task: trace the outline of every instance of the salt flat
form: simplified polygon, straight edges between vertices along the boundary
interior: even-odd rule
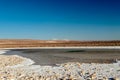
[[[0,80],[89,80],[105,80],[112,79],[119,80],[120,78],[120,61],[119,61],[115,63],[106,64],[94,63],[83,63],[75,62],[71,62],[60,64],[59,64],[56,66],[52,66],[46,65],[48,66],[33,65],[34,63],[33,61],[27,58],[19,56],[13,56],[1,55],[0,58],[2,58],[2,60],[0,60],[0,62],[4,62],[3,64],[10,62],[14,64],[10,65],[4,65],[4,67],[0,67]],[[11,59],[15,59],[12,61],[10,61],[6,60],[6,58],[10,60]],[[18,61],[16,62],[18,63],[13,63],[15,61],[15,62]],[[26,64],[27,63],[29,64]]]
[[[116,62],[111,62],[113,61],[108,62],[104,61],[107,57],[107,60],[116,59],[116,58],[119,59],[120,55],[120,53],[118,49],[116,49],[110,50],[112,49],[106,50],[107,49],[102,50],[96,49],[98,50],[85,49],[87,50],[79,49],[20,49],[16,50],[10,50],[12,51],[6,50],[1,50],[0,52],[5,54],[0,55],[0,57],[5,57],[0,59],[3,59],[1,60],[0,61],[4,62],[4,64],[6,64],[5,62],[13,62],[12,65],[3,65],[5,66],[0,68],[0,80],[35,80],[69,80],[86,80],[88,79],[93,80],[97,80],[99,79],[104,80],[113,79],[111,78],[118,80],[120,79],[120,61]],[[99,60],[95,62],[97,63],[94,63],[93,64],[94,60]],[[10,57],[12,60],[13,61],[8,60]],[[86,61],[86,63],[82,63],[85,61]],[[93,61],[92,63],[88,61]],[[52,64],[57,64],[53,66]],[[35,64],[33,63],[36,62]],[[6,60],[7,57],[7,61]],[[91,60],[92,58],[93,60]],[[5,53],[6,52],[8,53]],[[86,60],[87,59],[89,60]],[[14,63],[15,62],[17,63]]]

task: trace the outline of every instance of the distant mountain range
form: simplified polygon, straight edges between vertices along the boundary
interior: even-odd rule
[[[106,41],[79,41],[65,40],[37,40],[23,39],[0,39],[0,48],[14,48],[18,47],[16,48],[29,47],[74,47],[89,46],[120,46],[120,40]]]

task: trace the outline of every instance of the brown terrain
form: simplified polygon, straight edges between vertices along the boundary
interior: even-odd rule
[[[0,48],[20,48],[27,47],[25,48],[30,47],[73,47],[88,46],[120,46],[120,41],[119,40],[113,41],[76,41],[62,40],[35,40],[21,39],[1,39],[0,42]]]

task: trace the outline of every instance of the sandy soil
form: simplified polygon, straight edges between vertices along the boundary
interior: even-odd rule
[[[77,41],[63,40],[26,40],[22,39],[24,40],[20,39],[22,40],[18,39],[19,40],[15,39],[11,40],[13,39],[10,39],[6,40],[8,39],[3,40],[5,39],[1,39],[0,42],[0,48],[23,48],[38,47],[78,47],[83,46],[81,47],[86,46],[120,46],[120,41]]]

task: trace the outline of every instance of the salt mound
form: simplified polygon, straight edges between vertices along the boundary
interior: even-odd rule
[[[30,59],[26,58],[16,55],[0,55],[0,68],[11,67],[13,68],[16,67],[24,66],[31,65],[35,62]]]
[[[31,65],[35,62],[30,59],[26,58],[16,55],[2,55],[4,54],[8,51],[10,50],[0,50],[0,68],[4,68],[9,67],[10,69],[10,67],[14,68],[24,66]]]
[[[24,59],[15,55],[10,56],[9,54],[9,56],[5,55],[0,55],[0,69],[2,67],[13,66],[19,64],[24,61]]]

